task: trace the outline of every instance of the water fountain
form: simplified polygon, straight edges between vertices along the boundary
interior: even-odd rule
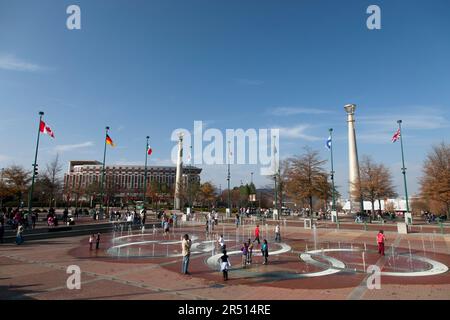
[[[432,240],[432,244],[433,250],[435,253],[435,235],[436,231],[434,230],[433,229],[433,233],[430,237]]]
[[[408,239],[409,256],[410,265],[411,271],[414,271],[412,260],[412,254],[410,242]]]
[[[365,256],[365,251],[363,251],[362,254],[363,268],[365,274],[366,271]]]
[[[423,234],[422,237],[422,243],[424,255],[426,258],[426,251],[424,239]]]
[[[393,262],[394,267],[394,271],[396,270],[395,251],[393,243],[391,246],[391,251]]]
[[[313,224],[312,231],[313,229],[313,236],[314,246],[314,250],[317,250],[317,231],[316,224]]]

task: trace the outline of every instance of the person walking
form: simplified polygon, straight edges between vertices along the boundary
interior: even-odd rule
[[[93,233],[89,238],[89,249],[91,252],[93,244],[93,243],[95,236]]]
[[[183,259],[182,262],[182,273],[185,274],[189,275],[188,269],[190,256],[191,242],[191,241],[188,234],[186,234],[183,236],[182,243],[182,255]]]
[[[246,268],[247,263],[248,251],[248,246],[247,242],[244,242],[242,248],[241,246],[242,258],[241,264],[243,268]]]
[[[169,221],[167,218],[164,223],[164,235],[165,235],[169,234],[170,230],[170,226]]]
[[[231,264],[228,256],[226,250],[224,250],[223,255],[219,258],[220,268],[223,274],[223,278],[225,282],[226,281],[228,280],[228,271],[231,266]]]
[[[236,219],[235,217],[236,221],[235,219],[236,228],[240,227],[239,226],[240,218],[238,213],[236,213]]]
[[[255,237],[255,238],[253,242],[257,241],[259,245],[260,243],[260,232],[259,225],[256,225],[254,233]]]
[[[268,244],[266,239],[264,239],[263,242],[263,244],[261,248],[262,255],[264,260],[263,264],[266,265],[268,264],[268,259],[269,253]]]
[[[24,242],[23,238],[23,234],[24,228],[22,224],[19,224],[17,229],[16,240],[16,244],[19,245],[23,243]]]
[[[280,226],[277,222],[277,224],[275,228],[275,242],[279,242],[281,241]]]
[[[96,242],[96,250],[100,249],[99,248],[100,242],[100,233],[97,233]]]
[[[377,235],[377,239],[378,249],[379,254],[384,256],[385,254],[384,249],[385,251],[385,242],[386,240],[383,229],[382,231],[381,229]]]

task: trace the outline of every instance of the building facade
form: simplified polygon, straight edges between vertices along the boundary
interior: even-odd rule
[[[122,165],[113,165],[105,166],[105,180],[104,187],[105,193],[114,193],[114,198],[132,197],[143,197],[145,174],[145,166],[133,165]],[[64,177],[64,192],[66,199],[74,199],[77,197],[86,197],[85,190],[93,186],[100,186],[102,177],[102,163],[97,161],[70,161],[68,171]],[[158,185],[163,185],[166,190],[172,190],[175,184],[176,170],[176,166],[147,166],[147,191],[156,181]],[[200,182],[200,174],[202,169],[191,166],[185,166],[183,169],[183,181]]]

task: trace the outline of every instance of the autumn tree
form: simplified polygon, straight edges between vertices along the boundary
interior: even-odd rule
[[[209,209],[210,209],[212,205],[213,205],[216,199],[216,189],[214,185],[210,182],[205,182],[200,185],[200,188],[198,194],[199,201],[202,203],[202,206],[207,205]]]
[[[26,193],[29,187],[29,184],[31,180],[31,173],[20,166],[13,165],[3,170],[3,180],[4,184],[9,191],[11,195],[15,196],[20,202],[23,200],[24,193]]]
[[[311,211],[313,210],[313,198],[325,199],[328,191],[323,189],[323,183],[327,178],[327,174],[324,168],[325,160],[320,159],[318,151],[314,151],[306,147],[303,155],[293,157],[286,160],[285,164],[286,168],[284,172],[284,183],[286,194],[297,203],[302,203],[307,202]]]
[[[450,145],[443,142],[440,145],[434,146],[427,156],[422,169],[423,175],[420,180],[421,190],[422,197],[440,203],[446,212],[448,220],[450,217]]]

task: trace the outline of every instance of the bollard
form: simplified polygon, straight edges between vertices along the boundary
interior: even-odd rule
[[[368,222],[364,221],[364,230],[367,231],[367,223]]]
[[[439,226],[441,230],[441,234],[444,234],[444,226],[442,222],[443,221],[439,221]]]

